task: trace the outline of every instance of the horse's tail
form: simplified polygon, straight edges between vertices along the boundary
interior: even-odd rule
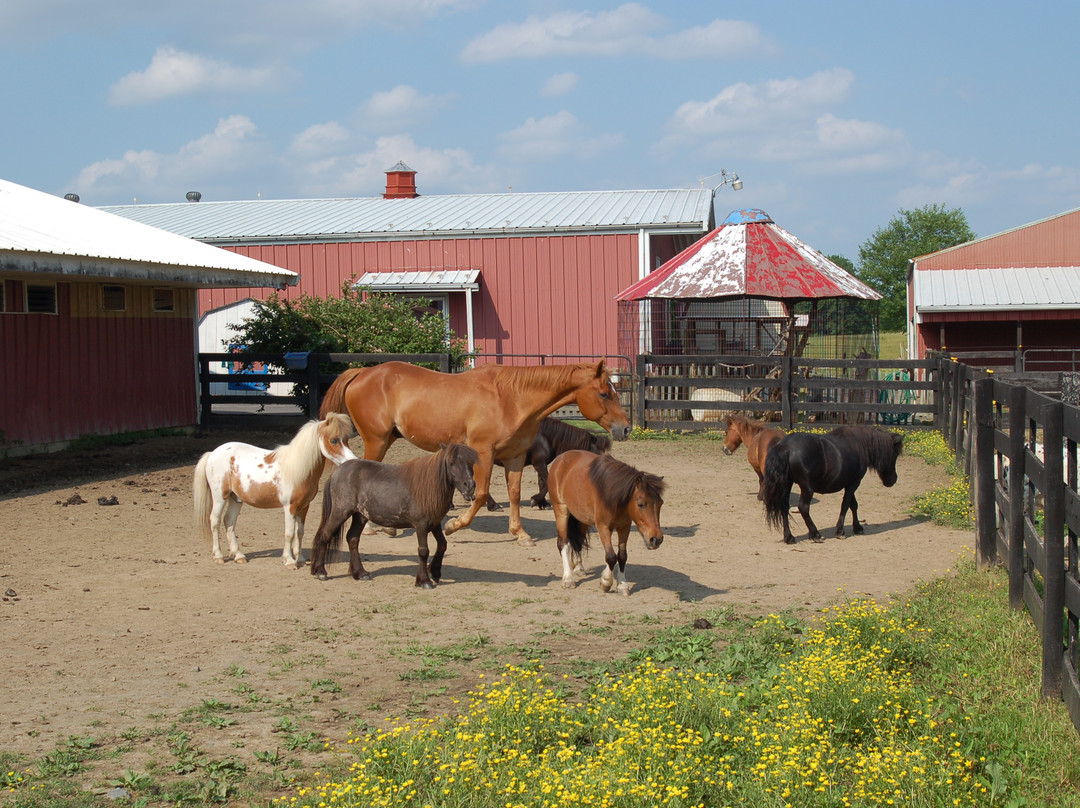
[[[211,491],[206,472],[206,467],[211,453],[207,452],[201,456],[195,468],[193,484],[194,519],[198,534],[203,542],[209,542],[211,538],[211,531],[210,520],[213,502]]]
[[[789,476],[790,466],[788,445],[781,440],[768,449],[762,483],[762,497],[766,514],[766,521],[771,527],[779,529],[783,528],[783,517],[789,508],[790,494],[792,485]]]
[[[325,419],[329,413],[348,413],[344,399],[347,387],[364,368],[349,368],[338,376],[327,391],[320,406],[319,419]]]
[[[588,548],[588,526],[584,524],[571,514],[568,514],[567,521],[567,540],[573,552],[580,556],[583,551]]]
[[[344,523],[340,526],[334,536],[324,535],[321,526],[326,525],[332,513],[333,507],[333,496],[332,494],[333,486],[329,481],[323,488],[322,513],[320,525],[317,536],[322,536],[322,542],[326,545],[324,549],[326,554],[329,554],[330,550],[335,549],[340,550],[344,545]]]

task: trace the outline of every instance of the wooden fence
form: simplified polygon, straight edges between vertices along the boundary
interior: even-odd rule
[[[940,364],[945,434],[962,467],[969,473],[976,526],[977,563],[982,567],[1000,563],[1008,569],[1010,602],[1014,608],[1026,608],[1040,631],[1042,647],[1041,691],[1044,698],[1064,698],[1075,727],[1080,731],[1080,542],[1080,496],[1078,492],[1077,444],[1080,439],[1080,409],[1052,392],[1036,390],[1018,378],[945,360]]]

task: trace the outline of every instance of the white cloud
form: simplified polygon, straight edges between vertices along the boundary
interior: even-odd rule
[[[501,155],[510,159],[522,161],[535,161],[570,155],[580,158],[590,158],[618,145],[622,139],[621,135],[611,134],[588,137],[575,115],[564,110],[554,115],[541,118],[529,118],[524,124],[499,136]]]
[[[272,90],[279,82],[278,71],[273,68],[240,68],[225,62],[185,52],[169,46],[161,46],[156,51],[149,66],[143,71],[128,73],[110,88],[109,103],[116,105],[143,104],[177,96],[209,92],[224,93]]]
[[[516,58],[534,58],[564,56],[617,56],[630,54],[672,59],[689,58],[727,57],[752,54],[772,49],[761,34],[757,26],[747,22],[717,19],[704,26],[695,27],[664,36],[656,35],[668,25],[662,16],[637,3],[627,3],[611,11],[595,13],[587,12],[561,12],[545,17],[531,16],[521,23],[504,23],[470,41],[463,50],[462,57],[466,62],[488,62]]]
[[[351,139],[349,132],[340,124],[335,121],[312,125],[294,137],[290,146],[290,151],[301,154],[323,154],[331,152],[348,143]]]
[[[87,198],[141,195],[145,198],[160,199],[194,187],[210,187],[224,177],[233,177],[266,161],[256,125],[244,115],[235,115],[220,120],[213,131],[187,143],[174,154],[162,154],[149,150],[129,150],[120,158],[102,160],[88,166],[80,172],[74,184],[75,189]]]
[[[548,97],[560,96],[568,93],[575,89],[579,82],[579,78],[577,74],[573,72],[566,72],[554,75],[548,78],[541,89],[541,95]]]
[[[388,91],[376,92],[361,107],[362,125],[365,130],[386,133],[400,130],[418,122],[428,119],[434,111],[447,104],[453,96],[449,94],[440,95],[424,95],[413,87],[406,85],[399,85]]]

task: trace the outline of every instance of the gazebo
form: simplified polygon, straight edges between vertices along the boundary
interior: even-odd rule
[[[716,229],[616,296],[618,304],[619,344],[621,354],[689,355],[704,354],[759,356],[812,355],[818,358],[840,358],[857,355],[876,356],[878,343],[876,306],[867,308],[866,303],[879,300],[881,295],[773,221],[763,210],[734,210]]]

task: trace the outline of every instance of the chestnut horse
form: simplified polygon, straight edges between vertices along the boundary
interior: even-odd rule
[[[724,417],[726,432],[723,449],[724,455],[732,455],[742,443],[746,445],[748,461],[758,476],[759,484],[757,499],[762,501],[764,470],[767,453],[770,447],[785,436],[785,432],[764,422],[750,419],[742,415],[735,414]]]
[[[532,465],[538,476],[539,492],[530,498],[535,508],[546,508],[548,504],[548,468],[551,461],[560,454],[575,449],[584,449],[599,455],[610,452],[612,443],[609,435],[596,433],[586,429],[569,424],[551,416],[543,419],[531,446],[526,454],[525,465]],[[491,511],[499,511],[500,507],[489,494],[487,509]],[[502,465],[501,461],[496,460],[496,464]]]
[[[618,441],[628,438],[630,423],[620,403],[604,359],[596,363],[526,367],[489,364],[457,374],[441,373],[404,362],[390,361],[373,367],[348,369],[333,382],[324,399],[319,413],[348,412],[363,439],[365,459],[381,460],[393,442],[402,437],[425,451],[434,451],[443,443],[465,443],[476,450],[479,458],[475,467],[476,495],[468,510],[446,523],[447,536],[471,524],[478,510],[487,503],[492,468],[497,459],[504,465],[510,502],[509,531],[523,547],[535,545],[520,523],[520,481],[526,457],[542,419],[562,406],[576,403],[583,416],[600,424]]]
[[[793,484],[799,484],[801,491],[798,509],[808,529],[810,540],[818,542],[823,539],[820,532],[810,517],[809,507],[815,492],[831,493],[843,490],[844,494],[835,533],[836,538],[844,537],[844,521],[849,508],[852,515],[853,533],[860,534],[865,531],[858,519],[858,505],[854,494],[869,467],[874,469],[886,487],[892,487],[897,481],[896,462],[902,450],[903,436],[873,427],[860,425],[839,426],[827,434],[795,433],[788,435],[771,448],[766,460],[762,494],[768,525],[782,529],[784,543],[795,543],[789,522],[789,499]]]
[[[311,573],[321,580],[327,580],[325,560],[331,537],[339,538],[344,521],[352,517],[347,537],[350,554],[350,573],[355,580],[370,579],[370,574],[364,569],[358,548],[359,538],[367,521],[371,519],[384,526],[398,528],[412,527],[416,530],[419,562],[415,586],[432,589],[441,579],[442,561],[447,545],[441,524],[451,506],[455,489],[471,500],[475,490],[473,467],[477,459],[476,451],[462,444],[449,444],[433,454],[409,460],[398,466],[367,460],[355,460],[344,464],[331,475],[323,494],[322,519],[312,544]],[[436,551],[429,564],[428,533],[436,538]]]
[[[617,574],[618,592],[629,596],[629,586],[625,577],[628,537],[631,523],[636,524],[648,549],[657,549],[664,540],[659,520],[665,486],[662,477],[641,471],[608,455],[597,455],[585,450],[572,450],[559,456],[552,462],[549,472],[549,491],[558,533],[557,547],[563,562],[563,583],[566,588],[574,588],[574,571],[581,572],[581,552],[588,547],[588,526],[594,525],[604,546],[606,566],[601,577],[601,591],[609,592]],[[612,532],[617,533],[619,541],[617,554],[612,545]]]
[[[194,473],[193,496],[197,529],[204,538],[212,537],[213,559],[220,564],[225,562],[220,546],[220,528],[224,521],[230,552],[237,563],[245,563],[247,559],[239,549],[235,526],[242,505],[246,503],[258,508],[283,508],[285,517],[285,538],[282,557],[286,568],[296,569],[298,565],[306,515],[317,492],[327,458],[336,464],[356,459],[347,441],[355,432],[348,418],[339,414],[332,414],[319,421],[310,421],[300,430],[289,444],[270,450],[239,442],[226,443],[201,456]]]

